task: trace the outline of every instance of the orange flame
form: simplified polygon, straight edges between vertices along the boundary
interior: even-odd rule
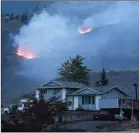
[[[17,50],[17,55],[20,56],[25,57],[23,58],[30,59],[36,58],[40,57],[35,55],[31,52],[26,52],[20,49]]]
[[[83,29],[79,28],[78,31],[80,34],[84,34],[92,31],[92,29],[90,28]]]

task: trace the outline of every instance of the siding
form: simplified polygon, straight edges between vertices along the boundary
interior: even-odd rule
[[[74,110],[75,110],[79,108],[79,103],[78,100],[79,102],[79,97],[78,96],[74,96]]]
[[[44,100],[48,100],[50,98],[54,96],[59,98],[59,100],[62,100],[62,89],[59,89],[59,93],[55,94],[53,94],[55,89],[47,89],[47,93],[45,94],[44,95]]]
[[[73,96],[67,96],[66,100],[67,98],[67,104],[70,102],[71,102],[71,105],[67,105],[68,107],[69,110],[72,110],[74,105]]]
[[[96,110],[100,110],[99,101],[100,103],[101,96],[99,95],[98,94],[95,98]]]
[[[115,98],[122,98],[120,97],[126,98],[127,96],[123,94],[123,93],[116,89],[113,89],[109,91],[101,95],[103,96],[100,96],[104,99],[109,98],[107,99],[112,98],[112,99]]]
[[[118,99],[100,99],[99,102],[99,107],[100,109],[103,108],[101,109],[108,108],[118,108]]]
[[[60,84],[52,82],[51,82],[47,84],[42,85],[45,87],[53,87],[62,86]]]
[[[96,92],[86,89],[84,90],[83,90],[78,93],[79,95],[84,94],[96,94]]]
[[[66,94],[71,94],[78,90],[80,89],[78,89],[74,88],[76,89],[72,88],[67,88],[66,90]]]

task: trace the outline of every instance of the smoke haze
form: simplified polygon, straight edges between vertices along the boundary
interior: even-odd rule
[[[86,63],[94,70],[99,70],[103,67],[106,67],[108,69],[116,69],[116,67],[119,69],[128,69],[128,63],[125,67],[123,61],[130,63],[130,59],[134,58],[136,62],[139,57],[138,52],[134,53],[139,49],[139,35],[138,33],[139,29],[138,25],[139,21],[138,11],[139,12],[139,2],[59,2],[54,4],[53,4],[46,10],[44,10],[39,14],[34,15],[28,25],[21,27],[19,34],[15,36],[15,42],[20,46],[18,47],[27,51],[31,51],[36,54],[40,54],[40,58],[35,60],[29,61],[25,60],[22,65],[23,65],[22,74],[28,76],[49,79],[57,77],[58,75],[57,69],[59,68],[62,62],[66,60],[70,56],[72,57],[79,53],[87,58]],[[80,35],[77,30],[81,26],[91,27],[94,29],[91,33],[84,35]],[[109,60],[116,62],[114,66],[109,64]],[[118,57],[122,55],[122,61]],[[135,68],[138,67],[136,63],[132,63],[135,64]],[[129,68],[133,65],[129,65]],[[105,60],[104,58],[105,53]]]
[[[7,70],[3,75],[10,80],[9,82],[5,80],[5,81],[12,89],[7,93],[15,95],[13,89],[18,88],[15,90],[21,92],[22,86],[26,92],[25,88],[29,88],[29,83],[35,84],[35,81],[39,81],[43,83],[54,78],[58,78],[58,69],[63,61],[67,60],[69,57],[73,57],[78,54],[86,57],[85,63],[88,67],[94,71],[101,71],[103,66],[107,70],[128,70],[139,69],[139,14],[139,2],[124,1],[114,2],[76,2],[57,2],[48,6],[47,8],[40,13],[34,15],[28,24],[21,27],[19,33],[14,34],[10,34],[10,36],[13,40],[13,43],[9,42],[15,47],[16,46],[28,52],[32,52],[35,54],[40,56],[39,58],[30,60],[18,58],[19,65],[17,70],[14,66],[14,68]],[[91,27],[92,31],[86,34],[81,34],[77,31],[79,27]],[[22,76],[25,78],[31,81],[27,83],[20,83],[14,84],[19,80],[18,76]],[[13,76],[14,75],[16,78],[12,80],[7,75]],[[3,42],[5,46],[7,38],[3,38]],[[12,60],[12,56],[8,56],[8,60]],[[9,34],[6,31],[5,34]],[[15,86],[13,88],[11,84]],[[12,27],[15,25],[13,23]],[[4,77],[3,80],[4,83]]]

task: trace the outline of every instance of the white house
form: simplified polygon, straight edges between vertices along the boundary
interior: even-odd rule
[[[89,86],[79,83],[75,82],[59,81],[51,81],[41,86],[36,90],[36,97],[39,101],[40,97],[40,91],[43,95],[45,100],[48,100],[49,98],[54,96],[63,101],[66,100],[68,107],[69,110],[75,110],[79,108],[85,109],[88,110],[100,110],[100,108],[107,108],[105,107],[114,108],[118,108],[118,99],[122,97],[122,98],[126,98],[130,96],[127,92],[124,91],[124,89],[120,89],[122,88],[113,84],[109,84],[109,85],[104,87],[104,86],[99,85],[98,83],[91,86]]]

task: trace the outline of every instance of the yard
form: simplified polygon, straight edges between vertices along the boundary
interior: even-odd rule
[[[121,122],[117,121],[119,122],[115,121],[82,121],[80,122],[74,123],[63,125],[61,127],[62,129],[69,130],[77,130],[92,131],[107,132],[112,131],[110,132],[115,131],[133,131],[138,132],[139,130],[139,121],[123,121]]]

